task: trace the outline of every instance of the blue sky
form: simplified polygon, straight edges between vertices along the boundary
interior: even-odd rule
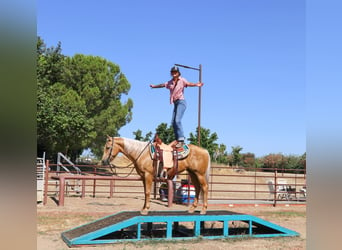
[[[102,57],[119,65],[131,85],[131,89],[127,97],[134,100],[133,120],[119,131],[121,136],[132,138],[133,132],[139,129],[146,133],[154,130],[162,122],[170,124],[172,107],[169,103],[169,94],[167,89],[149,89],[149,83],[158,84],[170,79],[169,69],[176,63],[196,67],[202,65],[202,80],[205,84],[202,88],[201,126],[217,134],[219,138],[217,142],[225,144],[229,153],[233,145],[243,147],[242,153],[251,152],[259,157],[271,153],[277,153],[302,155],[306,150],[305,111],[305,33],[305,0],[250,0],[176,1],[147,0],[103,1],[47,1],[37,0],[37,34],[43,38],[47,46],[55,46],[59,40],[62,44],[62,53],[71,56],[77,53]],[[188,105],[183,122],[186,137],[196,130],[198,113],[198,88],[186,88],[185,95]],[[198,71],[181,68],[182,76],[191,82],[198,82]]]

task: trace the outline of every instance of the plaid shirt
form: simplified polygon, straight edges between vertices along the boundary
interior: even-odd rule
[[[184,88],[188,86],[188,82],[185,78],[181,77],[179,77],[176,83],[175,81],[174,83],[173,79],[165,83],[165,87],[170,90],[170,102],[171,104],[175,102],[177,100],[184,100]]]

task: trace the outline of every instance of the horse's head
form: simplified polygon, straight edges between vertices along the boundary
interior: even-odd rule
[[[119,145],[118,147],[115,141],[115,138],[107,135],[107,137],[103,152],[102,161],[101,159],[102,165],[109,165],[112,160],[116,157],[119,152]]]

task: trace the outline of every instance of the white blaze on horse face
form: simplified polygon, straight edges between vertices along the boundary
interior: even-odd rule
[[[107,139],[105,146],[104,144],[103,152],[102,161],[106,160],[108,157],[108,152],[109,154],[108,150],[109,152],[108,147],[108,145],[107,147],[108,143],[108,141]]]
[[[102,161],[105,160],[110,159],[108,159],[111,153],[110,150],[111,152],[112,148],[113,138],[109,137],[108,137],[106,141],[106,143],[104,147]]]

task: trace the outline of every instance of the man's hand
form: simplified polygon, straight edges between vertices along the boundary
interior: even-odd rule
[[[150,87],[153,88],[161,88],[165,87],[164,84],[160,84],[156,85],[150,84]]]

